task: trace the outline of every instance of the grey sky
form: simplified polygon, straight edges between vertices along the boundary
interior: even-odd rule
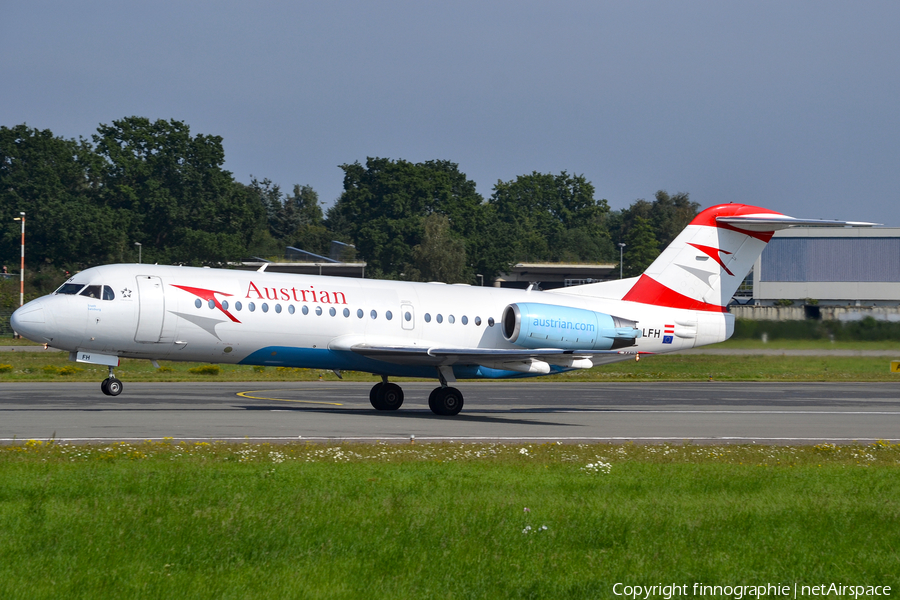
[[[130,115],[186,121],[193,132],[223,136],[228,167],[240,181],[268,177],[288,191],[294,183],[311,184],[329,205],[343,189],[339,164],[376,156],[414,160],[445,159],[457,162],[486,198],[495,182],[533,171],[583,173],[615,209],[662,190],[687,192],[704,207],[731,201],[761,205],[798,217],[870,220],[900,226],[900,35],[900,2],[633,2],[357,1],[302,2],[164,1],[3,1],[0,26],[0,125],[23,123],[67,137],[90,136],[99,124]]]

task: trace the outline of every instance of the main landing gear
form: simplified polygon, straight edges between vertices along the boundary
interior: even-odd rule
[[[370,402],[375,409],[385,411],[396,410],[402,405],[404,398],[403,390],[399,385],[387,382],[387,376],[382,376],[382,381],[374,386],[370,391]]]
[[[123,391],[123,383],[114,376],[113,367],[109,366],[109,374],[108,378],[101,382],[101,390],[105,395],[112,396],[118,396]]]
[[[428,404],[433,413],[442,416],[456,416],[461,410],[464,402],[462,393],[456,388],[447,386],[445,380],[441,377],[443,385],[434,389],[429,396]],[[383,411],[396,410],[402,405],[404,397],[402,389],[399,385],[387,382],[387,376],[382,376],[382,381],[371,388],[369,396],[372,406],[377,410]]]

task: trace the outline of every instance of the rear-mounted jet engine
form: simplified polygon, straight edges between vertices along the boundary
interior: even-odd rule
[[[535,303],[517,303],[506,306],[502,316],[502,332],[506,340],[516,345],[531,349],[551,347],[580,350],[609,350],[633,346],[642,333],[636,326],[636,322],[607,314],[575,308]]]

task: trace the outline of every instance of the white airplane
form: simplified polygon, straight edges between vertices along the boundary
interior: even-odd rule
[[[547,291],[340,278],[232,270],[137,264],[97,266],[76,274],[52,294],[27,303],[11,316],[12,328],[29,339],[68,351],[71,361],[109,366],[109,375],[100,386],[104,394],[118,396],[124,385],[113,373],[121,358],[185,361],[271,366],[364,371],[382,376],[370,393],[371,404],[378,410],[397,410],[404,400],[403,390],[388,377],[435,377],[441,382],[429,396],[429,408],[438,415],[457,415],[463,406],[462,392],[449,385],[459,379],[498,378],[545,375],[722,342],[732,336],[734,320],[725,307],[775,231],[794,226],[872,226],[868,223],[795,219],[767,209],[729,203],[703,210],[640,277]]]

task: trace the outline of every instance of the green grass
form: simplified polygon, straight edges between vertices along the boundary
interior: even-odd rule
[[[900,445],[789,447],[746,446],[472,445],[250,445],[153,443],[72,446],[30,443],[0,449],[0,598],[24,598],[611,598],[615,582],[732,585],[846,583],[900,585]]]
[[[711,349],[716,349],[779,350],[860,350],[883,351],[896,351],[900,359],[900,340],[868,341],[838,341],[832,342],[827,339],[806,340],[782,339],[769,340],[765,343],[758,339],[737,339],[733,338],[724,342],[705,347]]]
[[[685,381],[713,380],[730,381],[900,381],[900,374],[890,372],[891,357],[789,356],[771,356],[755,355],[733,356],[673,354],[643,357],[639,362],[629,361],[543,378],[549,381],[650,381],[664,380]],[[334,373],[325,370],[227,365],[214,366],[203,363],[185,363],[161,361],[162,369],[156,370],[148,361],[124,359],[116,371],[117,377],[127,382],[154,381],[244,381],[248,382],[338,380]],[[0,365],[10,365],[0,369],[0,381],[100,381],[106,377],[107,367],[68,362],[66,353],[56,353],[16,351],[0,354]],[[369,373],[343,372],[344,379],[354,381],[371,381],[374,377]]]

